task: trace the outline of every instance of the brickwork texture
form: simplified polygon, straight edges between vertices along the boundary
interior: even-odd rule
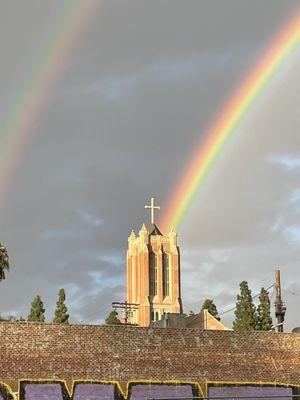
[[[0,381],[15,389],[21,380],[62,380],[68,383],[77,380],[102,380],[122,382],[135,381],[151,382],[162,381],[194,382],[200,384],[203,389],[208,382],[231,383],[242,384],[251,383],[300,385],[300,334],[259,332],[240,333],[229,331],[202,331],[195,329],[153,329],[136,327],[17,323],[0,323]]]

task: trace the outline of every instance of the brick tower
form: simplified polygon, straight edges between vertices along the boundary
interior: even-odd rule
[[[171,230],[168,235],[164,236],[154,222],[154,210],[160,208],[154,205],[154,198],[151,198],[151,206],[144,206],[151,210],[151,221],[150,225],[143,224],[141,230],[137,236],[132,232],[128,239],[127,264],[127,302],[139,304],[138,310],[134,312],[131,318],[131,323],[135,323],[141,326],[149,326],[150,322],[158,320],[162,317],[164,313],[182,313],[180,270],[180,257],[179,248],[177,242],[177,234],[175,230]]]

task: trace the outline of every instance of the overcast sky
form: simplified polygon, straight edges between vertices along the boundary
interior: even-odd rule
[[[164,211],[171,193],[193,154],[194,148],[230,97],[237,85],[265,52],[274,37],[300,6],[300,1],[278,0],[159,0],[110,0],[101,2],[78,37],[60,75],[46,94],[48,101],[30,129],[24,150],[15,154],[19,161],[6,202],[0,211],[1,240],[9,249],[11,269],[6,280],[0,283],[0,310],[2,315],[27,316],[33,296],[40,294],[45,304],[48,322],[52,319],[58,290],[64,286],[72,322],[100,323],[111,309],[111,301],[125,301],[125,259],[128,235],[133,227],[136,232],[149,217],[143,207],[152,195],[156,197]],[[275,267],[280,266],[287,310],[287,329],[300,325],[299,307],[300,297],[300,77],[300,49],[297,49],[262,94],[240,125],[234,137],[215,166],[180,227],[179,236],[182,259],[182,292],[184,309],[198,311],[205,298],[214,298],[220,314],[235,305],[239,282],[247,280],[255,296],[263,285],[272,286]],[[35,71],[37,57],[46,46],[65,7],[75,0],[43,2],[36,0],[0,0],[0,124],[15,110],[14,103],[24,89],[24,84]],[[234,316],[232,312],[224,315],[222,321],[230,326]]]

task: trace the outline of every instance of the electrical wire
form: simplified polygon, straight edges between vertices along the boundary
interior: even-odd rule
[[[275,286],[270,297],[270,300],[272,300],[275,292]],[[274,285],[273,284],[273,286],[274,286]]]
[[[93,317],[100,314],[101,313],[105,311],[112,306],[108,304],[108,305],[105,306],[101,308],[92,314],[86,317],[85,319],[78,322],[80,324],[84,323],[89,322],[94,319],[93,318]]]
[[[224,311],[224,312],[219,313],[218,316],[221,316],[226,314],[230,312],[235,310],[238,307],[236,306],[234,307],[229,309]],[[265,290],[269,290],[270,288],[274,287],[274,284],[272,284],[272,285],[266,288]],[[252,299],[259,297],[260,293],[257,294],[252,297]],[[215,318],[216,317],[211,316],[213,317],[209,317],[207,320]],[[273,292],[274,294],[274,291]]]
[[[281,290],[292,295],[296,296],[300,296],[300,294],[290,291],[286,289],[284,289],[282,288]]]
[[[257,281],[255,280],[251,282],[258,283],[259,283],[259,284],[273,277],[273,274],[270,275],[269,273],[269,275],[261,280]]]
[[[98,315],[102,312],[106,311],[110,306],[111,305],[106,305],[92,314],[88,316],[83,320],[78,322],[79,324],[89,322],[93,319],[94,316],[98,314]],[[236,306],[222,312],[218,314],[219,317],[224,315],[235,310],[238,307]],[[260,293],[258,293],[251,298],[253,299],[259,297]],[[268,287],[264,290],[268,290],[273,287],[274,287],[274,284],[273,284]],[[213,316],[211,318],[210,316],[207,320],[215,318]],[[297,295],[297,294],[290,292],[292,294]],[[274,289],[272,295],[272,297],[274,293]],[[267,278],[263,279],[266,280]],[[262,282],[261,280],[260,282]]]

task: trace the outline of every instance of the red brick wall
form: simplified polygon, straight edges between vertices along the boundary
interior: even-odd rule
[[[8,384],[15,388],[19,379],[63,379],[69,382],[75,379],[115,380],[123,382],[134,380],[174,380],[199,382],[203,387],[206,381],[246,382],[276,382],[290,384],[300,384],[300,334],[281,334],[264,332],[237,333],[230,331],[200,331],[196,329],[154,329],[113,326],[66,325],[23,323],[0,323],[0,381]]]

